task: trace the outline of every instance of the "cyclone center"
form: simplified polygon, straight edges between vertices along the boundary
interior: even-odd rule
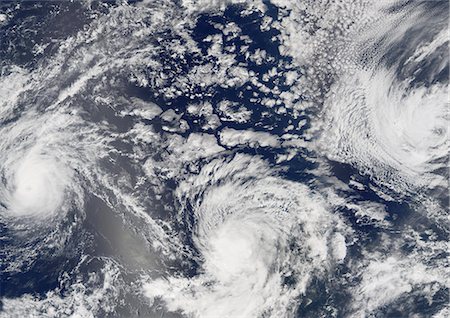
[[[206,265],[213,274],[222,281],[227,281],[245,275],[249,278],[253,277],[254,281],[264,281],[268,274],[269,269],[276,255],[276,248],[274,245],[273,231],[268,225],[263,222],[258,223],[254,220],[242,219],[232,219],[223,223],[209,240],[209,248]]]
[[[53,158],[38,155],[30,152],[16,168],[14,174],[13,183],[14,187],[10,207],[11,212],[16,215],[27,216],[42,216],[54,214],[62,203],[64,195],[64,190],[67,184],[69,176],[68,170],[63,167]]]

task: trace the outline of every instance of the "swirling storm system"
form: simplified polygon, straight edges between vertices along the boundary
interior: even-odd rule
[[[0,317],[181,317],[204,318],[365,317],[449,317],[449,133],[449,1],[398,0],[251,0],[29,1],[0,1]]]

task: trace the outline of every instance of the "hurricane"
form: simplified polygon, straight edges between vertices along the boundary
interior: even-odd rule
[[[295,304],[306,290],[307,282],[312,276],[323,275],[344,259],[346,254],[345,233],[349,231],[343,222],[331,214],[323,199],[304,186],[282,180],[270,174],[270,169],[259,159],[236,156],[229,162],[214,161],[203,168],[199,175],[181,185],[180,195],[194,211],[193,242],[200,255],[201,268],[195,279],[179,278],[158,279],[145,284],[145,294],[151,298],[160,297],[168,302],[169,308],[178,309],[201,316],[256,316],[264,314],[285,316],[295,310]],[[254,172],[259,170],[258,179],[254,180]]]
[[[448,246],[450,227],[448,216],[449,196],[448,1],[433,1],[311,1],[211,1],[132,0],[126,1],[5,1],[0,3],[0,271],[0,317],[193,317],[197,318],[332,317],[443,317],[450,316]]]
[[[344,74],[341,79],[332,85],[330,96],[325,104],[328,114],[328,128],[324,140],[337,138],[338,142],[337,147],[327,149],[328,153],[338,160],[352,162],[387,186],[398,192],[415,191],[419,188],[440,188],[445,189],[448,177],[446,172],[448,159],[448,87],[444,75],[449,61],[441,58],[447,42],[446,34],[447,20],[436,11],[440,8],[431,8],[431,12],[424,12],[421,5],[397,12],[375,32],[366,36],[362,40],[373,42],[378,41],[383,42],[378,46],[387,47],[380,52],[370,53],[370,60],[353,66],[351,75]],[[419,28],[429,16],[436,17],[431,26],[432,32],[424,34]],[[402,42],[402,35],[414,34],[414,45]],[[372,52],[374,44],[358,44],[359,50]],[[395,57],[393,51],[404,45],[403,52]],[[415,19],[405,19],[405,15],[412,15]],[[397,33],[392,28],[401,28]]]

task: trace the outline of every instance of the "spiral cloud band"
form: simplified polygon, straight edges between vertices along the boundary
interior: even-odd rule
[[[0,318],[45,317],[193,317],[197,318],[364,317],[450,317],[448,244],[450,225],[448,218],[449,193],[448,148],[449,1],[373,1],[369,0],[291,1],[130,0],[126,1],[0,1],[0,246]]]
[[[199,275],[193,278],[173,278],[149,282],[144,287],[146,295],[151,298],[160,297],[166,301],[170,309],[178,310],[204,317],[258,316],[264,314],[283,317],[295,310],[295,303],[305,291],[312,276],[321,275],[345,258],[346,251],[344,234],[346,230],[344,223],[330,213],[324,200],[304,186],[272,176],[269,168],[263,161],[242,156],[237,156],[228,163],[216,161],[204,167],[198,176],[181,185],[180,195],[189,200],[195,214],[194,243],[201,255],[202,265]],[[258,178],[254,177],[254,171],[259,171]]]

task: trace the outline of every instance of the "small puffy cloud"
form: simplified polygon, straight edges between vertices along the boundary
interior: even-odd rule
[[[238,145],[242,145],[247,146],[254,148],[265,147],[278,147],[280,144],[278,137],[267,132],[263,132],[250,130],[237,130],[230,128],[224,128],[220,133],[220,139],[221,143],[229,147],[233,147]]]

